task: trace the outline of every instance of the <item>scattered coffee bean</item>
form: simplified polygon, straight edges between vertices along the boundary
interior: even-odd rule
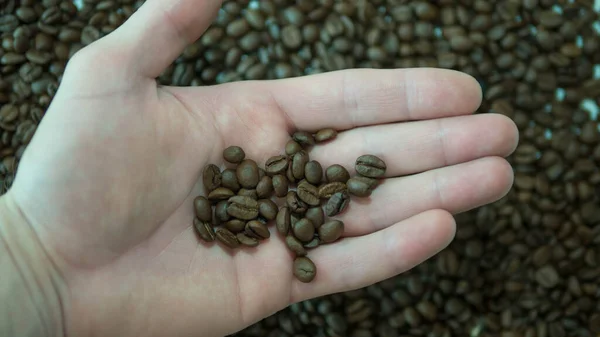
[[[294,276],[300,281],[304,283],[309,283],[313,281],[317,273],[317,269],[314,263],[309,258],[305,257],[299,257],[294,260],[293,271]]]
[[[259,212],[258,203],[256,200],[246,196],[233,196],[227,200],[229,200],[229,204],[227,210],[229,215],[241,220],[250,220],[254,219],[258,216]]]
[[[349,194],[359,197],[369,197],[372,191],[371,185],[368,182],[358,178],[365,178],[363,177],[354,177],[350,179],[346,183]],[[371,178],[366,178],[369,179]]]
[[[291,211],[298,214],[304,214],[309,206],[300,199],[295,191],[291,191],[287,193],[286,200],[287,205]]]
[[[342,166],[338,164],[333,164],[335,165],[332,165],[326,169],[326,176],[327,182],[331,183],[336,182],[346,183],[350,178],[350,175],[347,169]]]
[[[205,241],[206,242],[211,242],[215,241],[215,233],[213,228],[210,223],[206,222],[204,222],[196,218],[194,220],[194,226],[201,239]]]
[[[226,200],[221,201],[216,204],[215,208],[215,217],[218,223],[224,223],[230,220],[230,216],[227,212],[228,204],[230,203]],[[211,212],[212,214],[212,209]]]
[[[217,188],[221,185],[221,171],[217,166],[213,164],[209,164],[204,168],[203,175],[203,183],[206,189],[211,192]]]
[[[233,163],[235,164],[240,163],[244,160],[246,155],[245,154],[244,150],[240,147],[236,146],[231,146],[227,148],[226,148],[223,153],[223,158],[228,162]]]
[[[292,225],[292,230],[296,238],[303,242],[307,242],[311,241],[315,233],[315,228],[313,224],[308,219],[304,218]]]
[[[258,200],[259,208],[259,214],[264,218],[267,220],[275,220],[276,217],[278,212],[278,208],[276,204],[272,200],[268,199],[260,199],[262,200]]]
[[[341,182],[331,182],[333,183],[328,183],[319,187],[319,197],[322,199],[328,199],[330,198],[336,193],[344,191],[347,189],[346,184]]]
[[[261,240],[267,239],[270,237],[270,233],[266,225],[261,222],[257,220],[252,220],[247,223],[246,226],[245,230],[245,234],[251,237]]]
[[[337,220],[330,220],[325,222],[322,226],[318,228],[318,232],[321,242],[326,243],[330,243],[334,242],[339,239],[342,235],[344,231],[344,222]]]
[[[279,156],[275,156],[270,158],[266,161],[265,168],[266,173],[270,175],[275,175],[283,173],[287,170],[289,163],[289,159],[285,156],[281,155]]]
[[[285,206],[280,208],[276,218],[276,227],[278,231],[282,236],[286,236],[289,232],[290,227],[291,223],[290,211],[288,207],[286,206]]]
[[[273,194],[273,190],[274,190],[272,178],[268,176],[263,176],[259,181],[259,182],[256,188],[257,196],[260,199],[269,198]]]
[[[311,146],[315,144],[315,141],[313,137],[310,133],[303,131],[297,131],[299,132],[295,132],[292,136],[293,140],[303,147],[306,147]]]
[[[207,198],[200,196],[199,196],[194,199],[194,204],[195,214],[198,219],[203,222],[208,222],[209,224],[212,220],[212,209],[211,204]]]
[[[240,190],[241,186],[239,184],[235,170],[231,169],[225,169],[221,174],[221,186],[226,188],[229,189],[235,193],[236,193]]]
[[[317,206],[320,204],[319,191],[317,187],[307,182],[301,182],[297,188],[297,194],[300,199],[305,203],[311,206]]]
[[[224,226],[226,228],[230,231],[234,233],[239,233],[245,230],[246,226],[246,222],[238,219],[230,219],[232,220],[227,221]]]
[[[323,170],[321,164],[318,162],[313,160],[308,162],[305,167],[305,177],[308,182],[314,185],[319,185],[321,182],[323,175]]]
[[[304,247],[307,249],[312,249],[317,248],[320,244],[320,240],[318,237],[314,237],[312,240],[307,243],[304,244]]]
[[[385,162],[379,158],[373,155],[363,155],[356,160],[356,164],[355,168],[358,173],[363,176],[373,178],[380,178],[384,176],[387,168]]]
[[[291,235],[287,235],[285,240],[287,247],[297,256],[305,256],[306,254],[306,250],[301,242],[295,237]]]
[[[250,159],[245,159],[236,167],[236,173],[238,181],[243,188],[249,189],[253,189],[257,186],[259,179],[259,172],[258,167],[255,161]]]
[[[286,177],[282,175],[276,175],[272,177],[273,188],[276,196],[280,198],[286,196],[289,189],[289,186],[288,181]]]
[[[253,237],[247,236],[247,235],[243,233],[239,233],[235,235],[237,239],[241,245],[249,247],[257,247],[259,244],[259,240]]]
[[[291,157],[298,152],[302,150],[302,146],[295,141],[293,140],[289,140],[286,145],[285,147],[285,151],[287,155]]]
[[[258,193],[256,189],[247,189],[243,188],[238,191],[237,195],[241,196],[245,196],[251,198],[255,200],[258,200]]]
[[[216,231],[216,239],[224,245],[229,248],[233,249],[237,248],[241,245],[240,244],[235,234],[224,228],[218,228]]]
[[[322,143],[333,139],[337,137],[337,131],[333,129],[329,128],[325,129],[323,129],[318,131],[315,135],[314,138],[317,143]]]
[[[292,172],[294,177],[297,181],[303,179],[305,175],[305,167],[309,160],[309,157],[306,151],[302,150],[304,151],[297,152],[292,158]]]
[[[305,214],[305,218],[309,219],[317,229],[323,224],[324,220],[324,214],[323,210],[320,206],[318,207],[313,207],[308,209]]]
[[[210,192],[208,196],[208,200],[212,201],[216,201],[227,200],[234,195],[233,191],[230,190],[223,187],[219,187]]]

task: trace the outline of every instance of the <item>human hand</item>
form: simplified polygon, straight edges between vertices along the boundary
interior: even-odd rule
[[[513,176],[510,166],[502,157],[511,153],[517,144],[517,131],[511,120],[495,114],[471,115],[481,102],[481,92],[476,80],[456,72],[430,69],[392,70],[351,70],[294,79],[232,83],[218,86],[194,88],[159,87],[154,79],[209,25],[220,4],[216,1],[185,0],[175,1],[150,0],[117,31],[81,51],[70,61],[58,93],[22,159],[15,182],[3,201],[24,215],[62,275],[68,290],[62,295],[67,335],[217,336],[233,333],[292,303],[317,296],[359,288],[396,275],[431,257],[451,241],[456,227],[451,215],[497,200],[509,191]],[[321,247],[310,253],[319,273],[311,284],[302,284],[291,275],[292,258],[277,234],[253,252],[240,251],[232,254],[218,246],[199,244],[192,225],[192,200],[203,191],[200,176],[206,163],[222,163],[222,150],[231,145],[242,145],[248,157],[260,162],[280,152],[293,130],[314,130],[328,126],[342,131],[333,143],[314,148],[310,156],[326,166],[337,162],[350,169],[358,156],[369,152],[383,158],[388,166],[386,182],[375,190],[368,202],[354,203],[342,218],[346,225],[345,239],[335,244]]]

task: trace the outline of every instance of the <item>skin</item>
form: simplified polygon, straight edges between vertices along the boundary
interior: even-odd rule
[[[473,78],[453,71],[426,69],[388,70],[350,70],[293,79],[247,82],[195,88],[159,87],[154,79],[177,57],[188,43],[196,40],[208,26],[219,7],[218,1],[184,0],[149,0],[132,18],[112,34],[82,50],[69,62],[61,87],[23,157],[13,188],[1,198],[0,232],[2,255],[14,257],[0,268],[33,271],[32,275],[9,273],[22,282],[11,282],[11,292],[2,292],[5,302],[20,291],[36,306],[23,306],[23,313],[38,331],[29,335],[112,336],[219,336],[233,333],[297,301],[363,287],[404,272],[432,256],[448,245],[456,232],[453,215],[494,201],[505,195],[513,183],[513,170],[503,158],[515,150],[518,134],[514,123],[501,115],[472,115],[481,102],[480,88]],[[281,151],[295,129],[313,131],[328,127],[341,131],[336,140],[315,148],[310,155],[325,167],[338,163],[354,174],[354,162],[359,155],[375,154],[387,163],[386,180],[368,198],[355,201],[339,219],[345,222],[344,239],[332,245],[323,246],[309,253],[319,272],[311,284],[300,283],[292,274],[293,259],[279,235],[274,235],[257,249],[232,252],[217,245],[201,244],[193,230],[193,198],[203,193],[201,170],[207,163],[223,164],[222,151],[233,144],[243,146],[247,157],[262,162]],[[0,320],[0,328],[18,330],[20,315]],[[33,257],[24,263],[18,258],[24,250]],[[32,287],[23,292],[23,282]]]

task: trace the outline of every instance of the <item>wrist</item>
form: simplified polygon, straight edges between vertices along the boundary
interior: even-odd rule
[[[0,196],[0,276],[0,300],[4,305],[0,306],[0,336],[25,336],[61,337],[66,335],[64,326],[65,312],[64,307],[67,291],[66,283],[54,261],[45,249],[34,229],[9,195]]]

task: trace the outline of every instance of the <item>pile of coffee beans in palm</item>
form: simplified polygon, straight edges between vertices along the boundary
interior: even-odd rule
[[[295,132],[285,146],[285,153],[270,157],[261,168],[254,160],[247,158],[245,152],[240,146],[230,146],[223,151],[223,160],[232,167],[221,170],[216,164],[209,164],[204,168],[202,180],[208,196],[199,196],[194,199],[194,226],[200,238],[206,242],[218,241],[228,249],[259,246],[260,242],[271,237],[269,226],[275,224],[277,232],[284,238],[287,247],[295,256],[292,272],[300,282],[310,283],[316,275],[316,266],[307,256],[307,251],[323,244],[330,244],[341,238],[344,231],[344,222],[329,218],[343,213],[348,207],[351,197],[368,197],[385,174],[387,167],[384,161],[373,155],[363,155],[357,158],[355,168],[357,175],[351,178],[347,169],[337,163],[324,170],[320,163],[309,158],[309,147],[333,140],[338,135],[336,130],[330,128],[320,130],[313,134],[302,131]],[[273,199],[280,201],[279,206]]]
[[[500,201],[457,216],[457,237],[450,247],[423,264],[402,275],[359,290],[297,303],[235,335],[242,337],[335,336],[361,337],[450,336],[495,337],[596,337],[600,332],[600,183],[600,134],[597,127],[600,98],[600,47],[598,5],[589,0],[225,0],[216,20],[201,38],[194,42],[158,79],[162,85],[197,86],[237,81],[286,78],[351,68],[387,68],[434,67],[459,70],[475,76],[483,89],[483,103],[477,113],[497,112],[511,118],[519,128],[520,142],[515,154],[509,158],[516,176],[513,190]],[[10,187],[20,159],[61,82],[66,63],[76,51],[116,29],[144,3],[138,0],[0,0],[0,193]]]

